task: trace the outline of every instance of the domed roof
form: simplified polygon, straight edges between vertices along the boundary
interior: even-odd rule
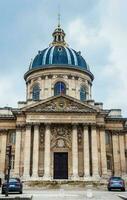
[[[79,69],[84,70],[90,70],[85,60],[81,55],[81,52],[78,52],[70,48],[66,43],[64,39],[65,37],[65,33],[63,29],[62,29],[59,24],[58,26],[53,33],[53,41],[48,48],[45,49],[41,51],[38,51],[38,53],[35,57],[30,66],[30,69],[41,68],[46,68],[49,66],[56,67],[54,66],[64,67],[66,64],[66,67],[70,67]]]
[[[49,65],[66,65],[75,66],[82,69],[89,70],[89,68],[86,62],[82,56],[81,57],[80,52],[76,52],[76,51],[68,47],[64,46],[50,46],[50,47],[38,52],[38,54],[34,59],[31,67],[34,68],[41,67],[45,67]]]

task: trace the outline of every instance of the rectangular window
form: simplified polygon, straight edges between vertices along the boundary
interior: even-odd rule
[[[111,136],[110,132],[105,132],[105,136],[106,144],[107,145],[111,144]]]
[[[15,144],[16,138],[16,133],[14,132],[10,133],[9,134],[9,143],[11,144]]]
[[[112,170],[112,159],[111,155],[107,155],[106,158],[107,156],[107,168],[108,170]]]

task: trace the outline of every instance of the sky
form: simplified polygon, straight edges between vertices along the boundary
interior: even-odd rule
[[[71,48],[81,52],[86,61],[89,65],[92,73],[93,73],[95,78],[93,82],[92,93],[92,98],[97,102],[104,102],[104,109],[112,109],[121,108],[123,116],[127,118],[127,11],[127,0],[57,0],[20,0],[1,0],[0,3],[0,80],[0,107],[9,106],[16,107],[18,101],[24,101],[26,98],[25,94],[26,88],[24,78],[24,73],[28,70],[31,59],[33,59],[38,52],[38,50],[42,50],[47,47],[52,41],[52,33],[57,25],[59,9],[61,14],[61,26],[64,30],[66,34],[66,41]]]

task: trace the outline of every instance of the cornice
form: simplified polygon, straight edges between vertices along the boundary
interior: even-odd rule
[[[88,75],[89,77],[90,75],[91,80],[94,80],[94,78],[93,74],[89,71],[84,69],[82,71],[82,69],[72,65],[46,65],[46,66],[34,68],[30,70],[25,73],[24,78],[26,80],[28,76],[35,72],[37,72],[41,70],[42,71],[47,70],[47,71],[51,69],[68,69],[73,71],[76,70],[74,71],[79,71],[80,72]]]
[[[11,119],[15,120],[15,116],[13,115],[0,115],[0,120],[13,120]]]

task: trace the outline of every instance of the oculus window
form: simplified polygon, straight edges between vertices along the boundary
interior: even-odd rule
[[[54,94],[55,96],[61,94],[66,94],[66,87],[64,83],[62,82],[57,82],[54,87]]]
[[[40,98],[40,89],[39,85],[35,85],[33,88],[32,93],[32,99],[35,100],[39,100]]]

